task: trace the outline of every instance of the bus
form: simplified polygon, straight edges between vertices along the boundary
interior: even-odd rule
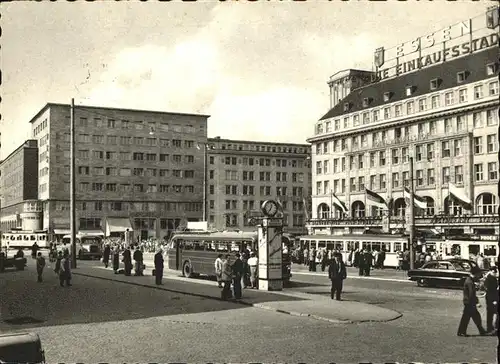
[[[78,233],[76,236],[76,250],[77,258],[80,259],[90,258],[91,259],[101,259],[103,252],[103,234],[93,234]],[[57,250],[63,250],[67,249],[71,254],[71,235],[65,235],[62,240],[62,244],[57,245]]]
[[[316,250],[325,248],[327,249],[340,251],[344,261],[349,263],[349,256],[352,250],[366,248],[370,251],[385,249],[386,257],[384,263],[384,267],[398,267],[398,261],[397,252],[409,249],[409,240],[408,236],[385,234],[351,234],[349,235],[309,235],[300,237],[301,245],[310,250],[313,246]],[[478,254],[482,254],[492,262],[497,262],[498,247],[495,241],[489,240],[484,240],[444,239],[428,238],[423,241],[418,239],[415,250],[418,252],[428,252],[435,251],[441,253],[442,259],[449,259],[459,257],[473,260]]]
[[[167,246],[166,253],[167,268],[174,270],[181,271],[184,276],[190,278],[198,275],[215,276],[214,263],[219,254],[234,254],[242,251],[245,247],[251,251],[258,252],[258,232],[204,232],[202,233],[179,233],[173,235]],[[291,264],[290,255],[287,249],[283,249],[282,262],[283,281],[286,283],[290,281],[291,275]]]
[[[49,248],[49,234],[45,231],[12,231],[8,232],[2,233],[1,240],[1,249],[24,249],[31,248],[35,242],[41,248]]]

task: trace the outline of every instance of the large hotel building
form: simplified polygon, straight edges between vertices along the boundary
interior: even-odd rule
[[[470,37],[465,31],[460,44],[454,46],[450,40],[429,56],[421,55],[417,62],[396,60],[396,65],[390,70],[375,72],[348,70],[340,72],[330,78],[331,109],[316,123],[314,135],[307,140],[313,144],[312,165],[313,186],[312,207],[313,218],[308,222],[309,234],[328,234],[361,233],[368,228],[396,231],[407,227],[408,209],[402,192],[410,183],[410,160],[413,160],[415,194],[426,200],[427,209],[416,209],[415,227],[457,235],[466,234],[499,236],[498,201],[499,164],[498,155],[499,91],[498,68],[498,33],[493,29],[499,24],[484,26],[484,15],[458,25],[470,31]],[[369,189],[391,203],[384,209],[366,197],[365,189]],[[471,201],[471,206],[467,206],[450,194],[450,185]],[[482,24],[481,35],[469,28],[475,24]],[[378,51],[378,64],[383,63],[383,49]],[[334,198],[345,204],[346,211],[334,203]],[[397,51],[403,55],[402,47]]]
[[[190,221],[201,221],[205,215],[210,227],[216,229],[256,229],[248,223],[250,218],[258,213],[262,200],[279,197],[283,206],[286,231],[303,233],[311,195],[310,146],[306,144],[288,144],[212,139],[207,139],[207,115],[172,113],[84,106],[75,106],[75,143],[77,231],[100,232],[107,236],[133,230],[135,239],[163,238]],[[49,103],[31,119],[32,138],[0,162],[0,230],[8,231],[15,228],[26,230],[45,230],[58,238],[70,232],[70,105]]]

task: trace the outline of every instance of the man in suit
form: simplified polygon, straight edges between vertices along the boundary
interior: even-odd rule
[[[127,246],[124,252],[122,253],[125,273],[126,276],[130,276],[131,275],[132,265],[132,260],[130,248]]]
[[[346,279],[346,268],[344,262],[342,261],[342,257],[340,253],[335,253],[334,258],[329,267],[328,274],[329,272],[329,277],[331,281],[331,299],[334,299],[334,294],[336,299],[337,300],[341,300],[341,294],[343,286],[343,280]]]
[[[463,305],[464,303],[463,313],[458,327],[457,336],[468,336],[466,332],[471,317],[477,327],[479,331],[480,335],[486,335],[486,331],[482,325],[480,313],[478,312],[477,307],[479,301],[476,294],[476,287],[474,282],[479,280],[482,274],[481,269],[474,265],[471,270],[469,277],[466,278],[463,289]]]
[[[485,297],[486,303],[486,324],[488,332],[494,332],[495,328],[498,330],[498,309],[497,311],[499,297],[498,290],[498,275],[496,266],[491,266],[489,271],[484,280],[484,286],[486,293]],[[493,319],[496,314],[496,325],[493,324],[494,320]]]
[[[162,285],[162,281],[164,266],[164,261],[162,248],[160,247],[154,257],[155,273],[155,281],[156,285]]]

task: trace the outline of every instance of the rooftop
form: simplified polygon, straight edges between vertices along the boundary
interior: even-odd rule
[[[486,65],[490,63],[496,63],[498,66],[498,47],[492,47],[478,52],[442,63],[397,77],[374,83],[355,89],[335,106],[326,113],[320,120],[323,120],[343,115],[349,113],[360,112],[389,103],[400,101],[459,86],[464,86],[493,76],[487,76],[486,69]],[[458,84],[457,80],[457,73],[466,71],[466,79]],[[435,79],[439,80],[437,89],[431,90],[430,81]],[[413,91],[410,97],[406,95],[406,86],[411,86]],[[390,93],[390,100],[384,101],[384,93]],[[362,106],[364,98],[369,101],[366,107]],[[344,106],[347,102],[349,105],[349,110],[345,111]]]
[[[75,105],[75,107],[80,108],[99,110],[121,111],[132,112],[144,113],[159,114],[174,115],[191,116],[209,118],[211,115],[188,113],[172,112],[160,111],[156,111],[137,109],[116,108],[108,107],[93,106],[81,105]],[[47,103],[44,107],[37,112],[37,114],[28,122],[33,123],[36,118],[50,107],[63,107],[70,108],[70,104],[52,103]]]
[[[2,160],[0,160],[0,165],[1,165],[5,162],[7,162],[10,158],[12,156],[18,152],[22,149],[27,148],[37,148],[37,145],[38,143],[36,139],[29,139],[25,141],[24,140],[23,144],[18,147],[13,151],[5,158]]]

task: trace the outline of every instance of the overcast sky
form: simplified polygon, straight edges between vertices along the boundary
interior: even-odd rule
[[[51,3],[15,2],[2,5],[1,86],[1,117],[2,149],[0,158],[4,158],[31,135],[28,121],[48,102],[69,103],[72,96],[77,104],[210,114],[208,136],[269,141],[302,142],[313,133],[313,124],[329,109],[327,78],[337,71],[348,68],[363,68],[371,70],[374,49],[381,46],[390,47],[479,14],[489,5],[486,1],[416,1],[383,3],[326,1],[291,2],[203,1],[184,4],[175,0],[168,3],[135,3],[106,1],[101,3]]]

